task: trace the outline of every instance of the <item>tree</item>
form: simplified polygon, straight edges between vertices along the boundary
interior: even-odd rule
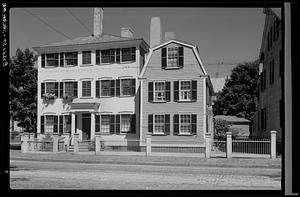
[[[242,117],[252,121],[256,108],[257,81],[259,76],[258,72],[259,64],[258,59],[257,61],[239,64],[233,69],[231,75],[229,79],[226,79],[225,86],[217,95],[217,98],[213,108],[214,115],[233,115],[238,117]]]
[[[37,60],[37,56],[27,48],[23,52],[21,49],[17,49],[16,54],[10,60],[9,64],[10,68],[9,73],[9,84],[10,106],[10,112],[11,120],[18,121],[18,126],[23,128],[27,132],[36,132],[37,114],[37,70],[34,66],[35,61]]]
[[[227,121],[225,120],[219,119],[215,119],[215,127],[214,125],[215,129],[214,138],[222,139],[226,138],[226,132],[230,131],[229,130],[229,125]]]

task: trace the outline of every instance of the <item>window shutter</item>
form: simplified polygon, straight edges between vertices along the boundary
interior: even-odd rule
[[[75,133],[77,133],[77,125],[78,115],[76,113],[75,118]],[[70,122],[72,126],[72,119],[70,114]]]
[[[174,114],[173,119],[173,130],[174,128],[173,133],[174,135],[178,135],[179,133],[179,114]]]
[[[115,63],[115,49],[110,49],[110,63],[113,64]]]
[[[115,126],[116,131],[116,134],[120,134],[120,116],[118,113],[116,116],[116,123],[115,121],[116,127]]]
[[[60,115],[59,118],[59,133],[62,134],[63,132],[63,115]]]
[[[165,114],[165,133],[166,135],[170,135],[170,115],[169,114]]]
[[[75,61],[74,64],[75,66],[78,65],[78,52],[74,52],[74,57]]]
[[[110,96],[113,97],[115,96],[115,80],[111,80],[110,83]]]
[[[174,81],[174,101],[178,101],[179,99],[179,81]]]
[[[191,123],[191,133],[194,135],[198,134],[197,133],[197,114],[192,114],[191,117],[192,122]]]
[[[54,127],[53,132],[56,133],[58,132],[58,116],[54,116]]]
[[[95,130],[96,134],[98,132],[100,132],[100,115],[95,115]]]
[[[96,50],[96,64],[99,65],[100,63],[100,50]]]
[[[60,90],[59,88],[60,92],[59,90],[60,94],[59,97],[62,98],[63,98],[63,87],[64,83],[63,82],[59,82],[60,86]]]
[[[60,53],[60,67],[64,67],[64,53]]]
[[[162,48],[161,53],[161,65],[162,69],[165,69],[167,66],[167,48]]]
[[[41,83],[41,98],[43,98],[43,94],[45,93],[45,83]]]
[[[96,82],[96,97],[99,98],[100,96],[100,82],[98,79]]]
[[[41,134],[44,134],[44,121],[45,117],[43,116],[41,116]]]
[[[110,115],[110,134],[115,134],[115,115]]]
[[[117,79],[116,82],[116,96],[120,96],[120,79]]]
[[[136,60],[136,49],[137,48],[133,47],[131,49],[131,55],[132,59],[131,59],[134,63]]]
[[[117,49],[116,50],[116,63],[120,63],[120,48],[119,48]]]
[[[183,60],[184,56],[184,52],[183,47],[179,47],[179,67],[182,68],[183,67],[183,63],[184,61]]]
[[[197,99],[197,80],[192,80],[192,101],[196,101]]]
[[[136,85],[135,87],[136,83],[136,79],[134,78],[135,79],[131,79],[131,95],[134,96],[135,94],[135,89]]]
[[[42,68],[46,67],[45,66],[45,62],[46,60],[45,56],[46,58],[45,54],[42,54]]]
[[[74,95],[72,96],[77,97],[78,95],[78,82],[76,82],[78,81],[74,82]]]
[[[131,132],[129,133],[135,134],[136,132],[136,114],[132,114],[131,117],[131,124],[130,128]]]
[[[148,102],[153,102],[153,82],[148,82]]]
[[[149,133],[153,133],[153,114],[148,114],[148,131]]]
[[[171,90],[170,86],[170,82],[168,80],[166,83],[165,81],[166,90],[165,88],[166,97],[165,97],[167,102],[170,102],[171,100],[170,95],[171,97],[170,92],[170,88]]]
[[[57,82],[55,82],[55,96],[58,97],[59,97],[59,88],[58,87],[59,83]]]

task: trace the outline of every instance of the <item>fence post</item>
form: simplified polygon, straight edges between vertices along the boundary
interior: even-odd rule
[[[209,132],[210,133],[205,133],[205,158],[210,158],[211,148],[211,133]]]
[[[58,135],[57,134],[53,134],[53,153],[57,153],[58,151]]]
[[[28,142],[29,138],[28,140],[28,135],[25,133],[24,132],[21,136],[21,152],[24,153],[28,152],[29,146]]]
[[[95,155],[99,154],[101,150],[101,146],[100,139],[101,137],[97,135],[95,137]]]
[[[150,155],[151,153],[151,136],[147,136],[146,139],[146,156]]]
[[[276,133],[278,132],[273,130],[269,133],[271,133],[271,156],[270,154],[271,159],[277,158],[276,157]]]
[[[74,135],[74,153],[76,153],[76,155],[79,151],[79,135],[80,134],[76,133]]]
[[[232,158],[232,132],[226,132],[226,157],[228,158]]]

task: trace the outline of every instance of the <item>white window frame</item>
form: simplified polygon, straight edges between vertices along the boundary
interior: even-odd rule
[[[71,65],[67,64],[66,58],[64,57],[66,57],[66,53],[76,53],[77,52],[77,66],[78,64],[78,52],[77,51],[72,51],[74,52],[63,52],[63,55],[64,67],[71,67],[76,65],[72,64],[73,65],[69,64]]]
[[[45,67],[51,68],[60,66],[60,58],[59,53],[46,53],[45,56]],[[52,55],[53,54],[57,54],[58,56],[58,60],[57,58],[58,64],[57,65],[51,66],[48,65],[48,60],[46,59],[48,59],[47,55]]]
[[[82,65],[91,65],[92,63],[92,51],[90,50],[86,50],[88,51],[82,51]],[[84,53],[86,53],[89,52],[90,56],[90,63],[84,63]]]
[[[179,80],[179,101],[191,101],[192,99],[192,80]],[[190,89],[189,91],[185,90],[182,90],[181,87],[181,83],[184,82],[189,82],[190,84]],[[185,92],[187,93],[191,96],[189,97],[191,98],[187,99],[182,98],[182,93],[184,93]]]
[[[179,135],[192,135],[192,113],[179,113]],[[190,119],[190,123],[186,123],[184,124],[189,124],[190,130],[189,132],[182,132],[181,126],[182,126],[181,120],[181,116],[182,116],[185,115],[189,115]]]
[[[92,80],[81,80],[81,97],[84,98],[91,98],[92,96]],[[90,82],[90,96],[84,96],[83,93],[84,92],[83,89],[83,83],[85,82]]]
[[[100,82],[100,97],[111,97],[110,93],[111,85],[111,80],[114,80],[112,79],[101,79]],[[102,95],[102,81],[109,81],[109,95],[108,96],[106,95]]]
[[[66,83],[73,83],[73,90],[72,97],[74,97],[74,82],[77,82],[75,80],[73,81],[63,81],[63,97],[67,96],[66,95],[66,91],[65,93],[66,89]]]
[[[166,81],[153,81],[153,101],[156,102],[165,102],[166,100]],[[156,83],[163,83],[164,85],[164,92],[163,90],[164,98],[162,100],[158,100],[156,96],[156,94],[157,92],[161,92],[163,91],[156,91],[155,88],[156,87]]]
[[[111,128],[110,122],[111,124],[111,115],[113,114],[99,114],[100,116],[100,121],[99,119],[100,123],[100,128],[99,126],[100,130],[100,133],[103,134],[110,134],[110,128],[111,130],[110,126]],[[102,116],[108,116],[109,118],[109,123],[108,126],[109,124],[108,131],[109,132],[103,132],[102,129]]]
[[[45,119],[44,126],[45,127],[44,132],[45,134],[54,133],[54,115],[45,115]],[[52,125],[50,125],[48,125],[47,120],[47,118],[52,118]],[[49,130],[49,126],[51,128],[51,126],[52,126],[52,129]]]
[[[153,114],[153,134],[156,135],[164,135],[165,133],[165,123],[166,125],[165,120],[165,114]],[[157,116],[163,116],[163,123],[156,123],[155,119],[156,117]],[[156,132],[156,126],[162,126],[163,128],[163,132]],[[157,125],[158,124],[160,125]]]
[[[126,113],[122,113],[121,115],[120,113],[120,134],[126,134],[130,132],[131,128],[131,117],[133,114]],[[122,130],[122,121],[123,117],[121,116],[126,116],[124,115],[129,116],[130,120],[129,125],[129,130],[124,132]]]
[[[177,46],[173,46],[175,47],[167,47],[166,54],[167,52],[166,57],[166,62],[167,60],[166,64],[166,68],[179,68],[179,47]],[[170,66],[168,61],[169,57],[169,49],[174,49],[172,48],[177,48],[177,53],[178,51],[177,58],[177,65],[175,66]]]

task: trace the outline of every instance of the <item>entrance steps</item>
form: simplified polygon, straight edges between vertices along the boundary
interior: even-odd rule
[[[79,152],[89,152],[89,147],[88,149],[89,145],[87,142],[79,142],[78,146],[79,150]],[[74,145],[69,145],[69,152],[74,152]]]

